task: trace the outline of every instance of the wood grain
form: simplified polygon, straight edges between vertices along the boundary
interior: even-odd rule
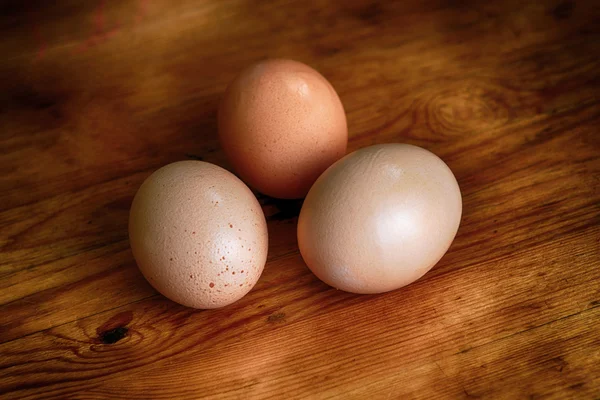
[[[425,399],[438,398],[600,398],[600,9],[594,1],[488,2],[437,0],[390,2],[366,0],[345,2],[276,0],[267,2],[244,0],[202,1],[133,0],[80,2],[65,0],[58,2],[0,2],[0,270],[0,393],[2,398],[261,398]],[[246,64],[267,57],[289,57],[308,63],[323,73],[335,86],[347,111],[351,150],[376,143],[405,142],[426,147],[444,159],[455,173],[463,194],[464,214],[459,233],[449,252],[431,272],[411,286],[378,296],[359,296],[330,289],[309,272],[297,251],[295,231],[299,202],[279,201],[258,195],[270,225],[270,251],[266,269],[257,286],[242,301],[221,310],[191,310],[173,303],[154,292],[138,271],[126,241],[129,205],[139,185],[154,170],[171,161],[200,158],[229,168],[216,140],[216,108],[225,86]]]

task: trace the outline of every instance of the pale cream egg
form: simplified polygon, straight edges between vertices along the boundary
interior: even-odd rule
[[[364,148],[346,156],[334,164],[321,175],[309,191],[300,213],[297,233],[299,246],[303,259],[316,276],[333,287],[355,293],[380,293],[396,289],[409,284],[420,278],[436,264],[447,251],[458,230],[462,211],[461,193],[454,175],[445,163],[433,153],[419,147],[403,144],[384,144]]]

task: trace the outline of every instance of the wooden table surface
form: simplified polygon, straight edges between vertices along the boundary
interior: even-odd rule
[[[374,2],[209,0],[40,1],[2,1],[0,7],[0,249],[0,393],[2,398],[106,398],[341,399],[600,398],[600,6],[596,0],[490,1],[419,0]],[[449,164],[461,187],[464,205],[462,224],[452,247],[436,267],[415,284],[383,295],[355,295],[331,289],[309,272],[297,250],[295,231],[299,204],[261,197],[270,233],[270,254],[259,284],[243,300],[223,309],[204,311],[182,307],[157,294],[138,272],[127,238],[128,212],[134,193],[149,173],[172,161],[198,158],[228,167],[216,138],[216,108],[227,84],[245,65],[267,57],[293,58],[312,65],[334,84],[347,111],[351,150],[376,143],[407,142],[432,150]]]

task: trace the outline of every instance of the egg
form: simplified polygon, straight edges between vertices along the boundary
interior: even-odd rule
[[[154,288],[173,301],[189,307],[204,309],[223,307],[237,301],[250,291],[260,277],[266,261],[268,246],[268,236],[265,218],[259,203],[249,188],[238,178],[227,170],[209,163],[198,161],[181,161],[162,167],[147,178],[136,193],[130,210],[129,235],[132,252],[141,272]]]
[[[364,148],[348,155],[334,164],[321,175],[310,190],[300,212],[297,233],[300,252],[307,265],[317,277],[329,285],[348,292],[368,294],[386,292],[408,285],[421,277],[435,265],[447,251],[458,230],[462,211],[461,193],[454,175],[445,163],[433,153],[419,147],[405,144],[384,144]]]
[[[304,197],[314,182],[323,171],[345,154],[348,139],[347,124],[343,106],[334,88],[323,76],[309,66],[292,60],[271,59],[251,65],[241,72],[228,87],[220,106],[218,117],[219,136],[223,150],[236,171],[244,181],[264,194],[278,198],[291,199]]]

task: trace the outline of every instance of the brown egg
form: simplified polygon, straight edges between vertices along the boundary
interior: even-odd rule
[[[148,281],[161,293],[175,302],[194,308],[209,309],[228,305],[243,297],[255,284],[261,275],[266,261],[268,246],[268,236],[265,218],[257,199],[244,183],[228,171],[209,163],[198,161],[183,161],[170,164],[159,169],[143,182],[133,201],[129,221],[129,232],[131,247],[139,268]]]
[[[303,259],[316,276],[333,287],[355,293],[378,293],[393,290],[414,282],[432,268],[446,252],[455,236],[461,219],[462,205],[460,190],[454,175],[442,160],[427,150],[407,144],[385,144],[364,148],[348,155],[334,164],[321,175],[306,197],[299,217],[298,230],[298,242]]]
[[[304,64],[295,61],[275,59],[256,63],[243,70],[227,89],[219,110],[219,136],[224,151],[237,172],[249,185],[270,196],[280,198],[303,198],[314,182],[325,169],[345,154],[348,138],[346,119],[342,103],[331,84],[315,70]]]

